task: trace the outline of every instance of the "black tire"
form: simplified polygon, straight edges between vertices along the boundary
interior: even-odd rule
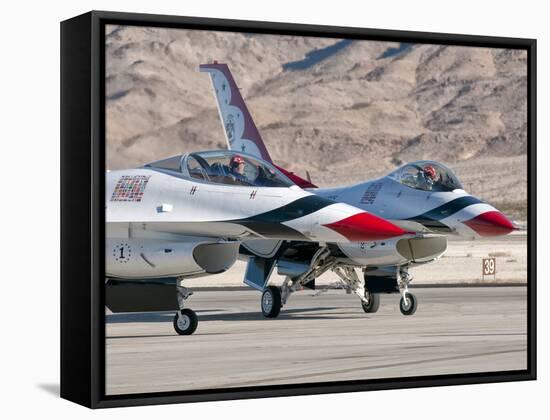
[[[176,313],[173,321],[173,325],[176,332],[180,335],[190,335],[194,333],[198,325],[198,319],[196,313],[190,309],[184,308],[178,313]]]
[[[416,298],[415,295],[411,294],[412,293],[407,293],[406,295],[409,302],[409,306],[405,306],[403,296],[400,300],[400,305],[399,303],[400,310],[402,314],[408,316],[413,315],[416,311],[418,303]]]
[[[375,313],[378,311],[380,304],[380,295],[378,294],[373,293],[369,292],[365,292],[365,296],[366,298],[368,294],[368,304],[361,300],[362,307],[365,313]]]
[[[261,308],[263,316],[267,318],[275,318],[279,315],[281,308],[281,293],[279,288],[275,286],[269,286],[262,292],[261,303]]]

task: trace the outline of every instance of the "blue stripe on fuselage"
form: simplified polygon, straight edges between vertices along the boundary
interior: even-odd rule
[[[471,195],[462,196],[424,213],[407,219],[405,220],[417,221],[424,224],[422,221],[439,221],[450,216],[467,207],[471,205],[476,204],[483,203],[483,201]]]

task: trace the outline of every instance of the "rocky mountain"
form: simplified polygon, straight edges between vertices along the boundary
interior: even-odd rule
[[[133,167],[157,159],[186,151],[226,147],[208,75],[198,72],[198,64],[215,61],[228,63],[273,158],[279,165],[303,175],[307,169],[315,183],[324,186],[358,182],[383,174],[405,162],[420,159],[440,160],[454,168],[465,185],[484,198],[503,206],[516,217],[524,218],[526,197],[527,68],[525,51],[421,44],[416,45],[310,37],[280,36],[155,28],[109,26],[106,33],[107,165],[110,169]]]

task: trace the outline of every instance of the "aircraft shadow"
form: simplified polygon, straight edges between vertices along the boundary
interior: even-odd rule
[[[148,313],[128,313],[106,314],[105,319],[107,324],[127,323],[142,323],[173,322],[174,312],[150,312]],[[332,311],[340,309],[336,307],[319,307],[315,308],[291,309],[284,309],[277,319],[294,319],[311,320],[334,319],[342,319],[350,317],[335,316],[330,313],[323,313],[307,314],[312,312],[327,311]],[[254,321],[263,320],[267,321],[260,312],[226,313],[218,313],[201,315],[201,312],[210,312],[214,310],[196,311],[199,318],[199,322],[210,321]]]
[[[166,337],[170,338],[179,337],[179,336],[176,332],[168,334],[160,334],[138,335],[121,335],[105,336],[106,340],[121,339],[132,339],[153,338],[157,338]],[[199,336],[220,335],[229,335],[232,333],[205,333],[197,332],[192,335],[195,336]]]

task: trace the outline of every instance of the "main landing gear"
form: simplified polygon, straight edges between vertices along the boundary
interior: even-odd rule
[[[287,302],[291,294],[305,286],[310,282],[321,275],[328,270],[332,268],[335,264],[334,258],[330,258],[330,250],[321,247],[314,256],[308,269],[301,274],[295,277],[286,277],[281,287],[271,286],[265,286],[261,298],[261,308],[263,316],[267,318],[276,318],[280,313],[282,308]]]
[[[401,297],[399,305],[400,311],[403,315],[408,316],[413,315],[416,311],[418,305],[417,298],[413,294],[408,291],[408,286],[412,279],[406,267],[401,267],[397,268],[390,274],[384,274],[381,272],[374,276],[370,273],[365,272],[364,281],[360,280],[354,268],[349,266],[337,266],[332,269],[340,278],[347,288],[356,294],[361,300],[361,306],[365,313],[376,313],[380,305],[380,293],[400,293]]]
[[[332,271],[338,275],[347,288],[357,295],[360,298],[362,307],[365,313],[374,313],[378,311],[380,304],[380,297],[379,293],[374,293],[370,291],[365,287],[365,283],[360,280],[354,268],[347,266],[339,266],[333,268]]]
[[[374,313],[378,311],[380,303],[380,296],[381,295],[366,291],[365,289],[364,299],[361,300],[361,304],[363,309],[365,313]]]
[[[179,311],[175,315],[173,321],[173,325],[176,332],[180,335],[190,335],[194,333],[198,325],[198,318],[195,312],[188,308],[184,308],[184,303],[193,293],[191,290],[181,285],[181,280],[178,280],[177,289],[177,296]]]
[[[275,286],[269,286],[263,290],[261,301],[261,308],[263,316],[267,318],[276,318],[279,314],[282,307],[281,292],[279,288]]]
[[[301,275],[293,278],[287,276],[281,287],[271,286],[264,286],[261,298],[261,308],[263,316],[267,318],[275,318],[279,316],[281,309],[286,303],[291,294],[319,276],[328,270],[332,270],[340,279],[347,289],[356,294],[360,298],[362,310],[366,313],[376,313],[380,306],[380,295],[384,293],[401,294],[399,305],[400,311],[405,316],[413,315],[416,311],[418,304],[417,298],[407,288],[413,277],[408,273],[408,267],[389,267],[365,271],[364,279],[360,279],[354,266],[338,265],[335,260],[324,254],[320,253],[314,260],[320,264],[312,263],[311,268]]]

